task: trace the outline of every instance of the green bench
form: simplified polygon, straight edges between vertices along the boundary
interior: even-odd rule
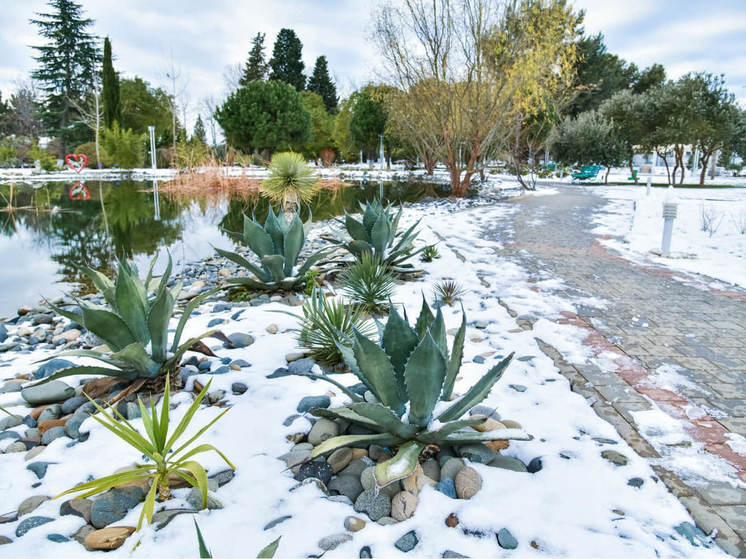
[[[632,174],[632,176],[628,177],[627,180],[634,181],[636,182],[639,178],[639,169],[633,169]]]
[[[583,181],[584,180],[591,180],[596,178],[603,167],[599,165],[593,165],[591,166],[583,166],[579,172],[572,173],[572,182],[575,182],[575,180]]]

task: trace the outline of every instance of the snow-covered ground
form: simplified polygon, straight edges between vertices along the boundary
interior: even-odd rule
[[[685,509],[656,477],[649,464],[629,447],[610,424],[598,417],[583,397],[571,391],[569,383],[537,345],[538,336],[578,362],[590,357],[582,342],[585,334],[571,325],[559,325],[548,319],[574,307],[572,301],[539,294],[519,266],[495,257],[494,243],[479,238],[483,223],[506,218],[515,206],[480,208],[448,213],[442,203],[425,212],[420,243],[439,242],[441,258],[422,265],[426,273],[421,280],[400,285],[392,300],[405,306],[410,317],[416,316],[423,292],[430,299],[433,281],[453,277],[469,290],[462,301],[468,320],[464,361],[455,391],[463,393],[501,356],[515,350],[516,358],[485,401],[504,418],[516,420],[534,437],[532,441],[514,442],[501,453],[527,462],[540,456],[544,467],[535,475],[473,464],[483,480],[482,490],[470,500],[453,500],[429,487],[423,489],[414,517],[395,525],[381,526],[371,521],[349,541],[324,555],[330,557],[357,557],[362,546],[370,546],[374,557],[439,558],[446,549],[472,557],[725,557],[716,546],[706,549],[677,534],[675,526],[692,521]],[[252,366],[220,375],[201,374],[190,378],[226,391],[232,410],[202,439],[223,451],[237,466],[235,479],[215,492],[224,509],[199,512],[195,517],[215,557],[253,557],[267,543],[282,535],[277,557],[300,557],[322,553],[316,543],[323,537],[344,532],[344,518],[355,513],[349,505],[328,500],[313,484],[291,492],[296,483],[279,457],[292,447],[286,436],[310,430],[311,424],[303,417],[283,426],[303,396],[330,394],[333,406],[346,403],[346,397],[325,383],[296,377],[266,378],[269,373],[286,365],[285,355],[296,350],[293,317],[273,311],[289,309],[280,303],[248,308],[236,320],[230,320],[236,309],[212,313],[213,303],[207,303],[189,324],[185,335],[201,333],[212,318],[229,319],[221,328],[225,333],[244,332],[253,335],[257,342],[243,349],[226,350],[210,341],[219,357],[247,360]],[[12,510],[29,495],[54,495],[91,476],[102,476],[141,458],[90,418],[80,430],[91,430],[88,441],[67,448],[65,439],[54,440],[38,459],[52,462],[39,487],[31,488],[37,477],[26,469],[23,453],[0,455],[0,500],[3,510]],[[56,518],[16,539],[16,523],[0,524],[0,533],[15,542],[0,546],[0,557],[79,557],[86,554],[78,542],[54,543],[46,539],[47,534],[73,534],[85,521],[75,516],[59,517],[60,500],[44,502],[33,514]],[[147,529],[129,539],[112,557],[194,557],[198,551],[191,515],[180,515],[158,533]],[[31,371],[43,352],[18,356],[3,370],[3,378]],[[522,330],[498,300],[498,296],[519,313],[532,312],[545,316],[530,330]],[[494,532],[507,527],[519,542],[517,552],[498,548]],[[406,555],[392,543],[414,529],[420,543]],[[27,413],[16,394],[0,395],[0,404],[14,412]],[[203,454],[201,459],[211,475],[226,468],[217,455]],[[196,430],[221,410],[211,407],[200,409],[193,426]],[[625,455],[629,463],[619,467],[600,455],[609,449]],[[460,308],[444,308],[448,329],[459,327]],[[186,490],[176,490],[168,508],[185,507]],[[115,525],[136,525],[141,504]],[[188,397],[181,395],[181,404],[171,412],[175,421],[186,411]],[[243,395],[232,396],[231,384],[240,381],[249,387]],[[454,512],[461,522],[457,528],[447,528],[443,520]],[[264,525],[286,514],[292,517],[265,532]],[[404,221],[410,223],[424,212],[407,210]],[[339,378],[347,385],[358,382],[351,374]],[[627,484],[634,477],[644,481],[640,488]],[[277,335],[266,332],[270,323],[279,326]],[[80,379],[67,380],[76,388]],[[138,536],[141,544],[131,551]]]
[[[610,186],[593,188],[595,192],[610,200],[609,204],[595,216],[595,234],[614,236],[601,241],[633,260],[654,262],[678,270],[697,273],[728,283],[746,287],[746,188],[673,188],[652,188],[648,196],[646,186],[631,187]],[[678,214],[674,224],[670,258],[653,255],[650,250],[660,250],[663,226],[662,203],[669,198],[678,203]]]

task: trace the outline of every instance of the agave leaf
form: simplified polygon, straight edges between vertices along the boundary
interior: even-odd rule
[[[444,383],[441,399],[446,400],[450,400],[458,373],[462,362],[466,327],[466,316],[462,307],[462,322],[453,342],[452,350],[452,354],[448,362],[446,376]]]
[[[442,310],[438,308],[435,319],[429,329],[430,334],[441,351],[446,361],[447,361],[449,356],[448,352],[446,330],[445,322],[443,317]]]
[[[251,289],[262,290],[270,290],[272,287],[266,283],[247,277],[238,277],[236,278],[229,278],[225,281],[229,284],[234,285],[238,285],[247,287]]]
[[[358,221],[345,212],[345,219],[344,224],[347,231],[350,236],[354,240],[363,241],[367,241],[368,238],[367,233],[362,223]]]
[[[354,256],[359,257],[365,252],[373,253],[373,246],[369,243],[365,241],[353,240],[346,245],[349,252],[353,254]]]
[[[385,250],[389,243],[391,233],[388,220],[386,214],[380,214],[371,231],[371,242],[379,258],[383,259],[385,255]]]
[[[118,351],[137,340],[124,321],[117,315],[110,311],[93,307],[86,305],[81,306],[82,314],[82,324],[89,330],[105,341],[108,346],[114,351]]]
[[[356,330],[355,331],[355,343],[353,349],[355,359],[360,370],[375,389],[374,393],[379,396],[382,403],[390,408],[400,417],[405,411],[405,395],[400,391],[391,362],[383,349]]]
[[[244,214],[243,219],[243,242],[260,258],[266,255],[274,253],[274,244],[270,235],[257,223]]]
[[[172,350],[173,355],[164,363],[161,369],[165,371],[173,371],[178,364],[183,354],[190,349],[199,341],[203,338],[210,336],[216,332],[213,330],[204,333],[198,336],[189,339],[175,349],[172,346]]]
[[[419,339],[422,339],[425,334],[434,320],[434,317],[423,294],[423,298],[420,313],[415,324],[415,331],[417,334]]]
[[[462,416],[470,409],[484,400],[488,395],[492,387],[502,375],[504,371],[512,360],[514,353],[512,353],[502,360],[482,377],[479,381],[468,390],[466,394],[443,412],[437,419],[442,422],[455,420]]]
[[[157,288],[156,293],[159,293],[167,289],[167,285],[170,278],[171,273],[173,264],[172,259],[169,251],[168,254],[168,262],[166,268],[161,276],[161,279]],[[157,257],[152,260],[151,265],[151,270],[148,274],[152,274],[152,266],[155,262]],[[145,284],[146,288],[148,287],[149,281]]]
[[[83,318],[82,314],[66,310],[51,303],[45,300],[46,304],[52,309],[60,315],[67,318],[72,321],[77,323],[83,325]]]
[[[520,429],[500,429],[495,431],[485,432],[457,432],[440,439],[440,443],[445,445],[460,444],[466,444],[482,442],[487,442],[495,440],[531,440],[530,436]]]
[[[446,362],[440,350],[430,334],[426,333],[422,341],[414,351],[407,362],[404,374],[410,402],[410,406],[408,419],[410,424],[426,426],[430,420],[441,391],[445,376]]]
[[[366,205],[363,213],[363,217],[362,222],[366,232],[367,240],[370,241],[371,239],[371,233],[377,219],[379,215],[379,211],[376,211],[376,206],[375,202]]]
[[[131,271],[125,260],[119,262],[119,269],[115,284],[115,296],[117,312],[127,325],[130,331],[141,344],[146,345],[150,340],[149,332],[147,326],[147,297],[144,287],[137,276],[131,275]]]
[[[399,205],[399,207],[398,211],[391,221],[391,229],[394,233],[398,229],[398,225],[401,217],[403,213],[403,205]],[[388,211],[388,206],[387,209]]]
[[[323,258],[335,250],[336,249],[322,249],[313,254],[308,257],[305,261],[299,268],[296,275],[297,277],[302,278],[309,269],[315,264]]]
[[[282,536],[280,536],[261,550],[257,556],[257,559],[273,559],[277,550]]]
[[[262,258],[262,267],[266,270],[269,277],[269,281],[277,282],[278,283],[285,279],[284,266],[285,258],[279,254],[274,255],[268,255]]]
[[[440,428],[436,430],[423,433],[417,435],[416,439],[425,444],[437,444],[453,433],[467,427],[472,427],[483,423],[487,420],[483,418],[484,419],[469,419],[453,421],[446,423]]]
[[[252,263],[237,253],[224,250],[214,247],[218,254],[231,261],[248,270],[262,281],[270,281],[271,279],[270,275],[260,267]]]
[[[157,376],[160,370],[160,364],[152,360],[141,343],[137,342],[133,342],[121,350],[111,355],[113,359],[127,363],[131,367],[138,372],[139,377],[153,378]]]
[[[313,416],[335,419],[340,419],[358,424],[377,431],[383,431],[382,427],[374,421],[357,413],[350,408],[345,407],[327,409],[323,408],[315,408],[309,411]]]
[[[382,346],[386,353],[389,357],[394,370],[397,382],[404,393],[405,391],[404,374],[405,364],[412,352],[419,342],[419,338],[406,321],[398,313],[393,305],[390,305],[390,311],[388,319],[381,335]]]
[[[377,486],[384,487],[392,483],[410,476],[415,472],[418,462],[419,455],[424,447],[421,443],[415,441],[411,441],[402,445],[395,456],[387,460],[376,465],[374,471],[374,475]]]
[[[115,307],[116,305],[114,294],[115,287],[113,282],[108,277],[102,273],[85,266],[84,266],[79,269],[88,276],[98,291],[102,293],[106,301],[110,306]]]
[[[292,220],[289,228],[285,234],[284,239],[284,276],[293,276],[293,270],[305,240],[302,223],[296,214]]]
[[[119,368],[112,368],[96,366],[74,366],[59,370],[52,375],[38,382],[33,386],[45,384],[51,381],[70,376],[81,375],[99,375],[110,376],[130,380],[137,377],[134,371],[130,371]]]
[[[169,321],[173,313],[175,302],[170,290],[162,289],[158,293],[150,309],[148,317],[148,327],[150,335],[153,359],[160,363],[166,360],[166,355],[168,343],[168,329]]]
[[[363,402],[364,403],[351,404],[350,409],[358,415],[369,419],[379,426],[379,430],[391,433],[405,440],[410,439],[417,433],[417,426],[402,423],[389,409],[380,404]]]
[[[274,210],[270,204],[267,217],[265,222],[264,229],[271,237],[274,245],[274,254],[284,254],[284,237],[285,227],[280,221],[285,219],[274,214]]]
[[[308,459],[312,459],[342,447],[358,444],[363,444],[375,443],[384,446],[395,444],[399,444],[402,440],[387,433],[381,433],[377,434],[355,435],[344,435],[331,438],[324,441],[313,449]]]

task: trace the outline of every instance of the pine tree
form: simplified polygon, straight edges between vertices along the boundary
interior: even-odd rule
[[[336,92],[336,88],[329,75],[326,57],[322,55],[317,58],[315,64],[312,74],[308,81],[307,89],[321,96],[327,111],[331,114],[335,114],[337,111],[338,98]]]
[[[201,118],[201,115],[198,115],[194,126],[192,138],[197,139],[206,144],[207,140],[204,124]]]
[[[275,80],[282,81],[295,87],[298,92],[304,90],[306,78],[303,73],[304,65],[301,57],[302,53],[302,44],[293,29],[282,28],[278,34],[273,49],[273,54],[269,64],[270,71],[269,80]]]
[[[93,24],[93,19],[83,18],[83,7],[72,0],[48,0],[52,13],[36,13],[38,19],[31,19],[30,23],[38,26],[41,37],[47,40],[45,45],[32,47],[40,53],[35,59],[39,65],[32,73],[32,78],[38,80],[45,95],[43,106],[43,122],[48,132],[59,136],[61,140],[61,148],[64,155],[71,143],[89,138],[90,133],[84,124],[79,122],[79,117],[70,100],[80,101],[85,91],[91,88],[96,78],[96,68],[101,59],[100,51],[96,43],[96,37],[86,30]]]
[[[257,33],[252,40],[252,46],[241,78],[239,82],[242,87],[253,81],[264,81],[267,71],[267,66],[264,55],[264,43],[265,33]]]
[[[111,127],[115,121],[121,123],[120,87],[118,74],[115,72],[112,61],[112,53],[110,39],[106,37],[104,43],[103,66],[102,72],[103,90],[103,106],[104,122],[106,127]]]

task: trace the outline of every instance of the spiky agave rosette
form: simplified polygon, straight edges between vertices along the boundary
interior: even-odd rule
[[[529,436],[521,429],[501,429],[481,433],[471,428],[485,423],[485,418],[459,419],[473,407],[483,401],[511,362],[513,353],[501,360],[462,396],[449,404],[462,359],[466,328],[465,312],[449,355],[444,318],[439,308],[435,317],[423,297],[422,308],[414,328],[392,308],[388,320],[381,333],[379,346],[356,330],[350,347],[339,343],[339,349],[350,369],[365,385],[378,402],[366,402],[352,394],[353,403],[345,407],[329,409],[315,408],[311,413],[316,416],[343,420],[360,425],[374,432],[370,434],[337,436],[323,442],[314,448],[309,459],[331,452],[338,448],[362,443],[399,447],[395,457],[378,464],[375,469],[375,479],[378,486],[382,487],[409,476],[415,471],[420,454],[429,444],[441,447],[457,446],[496,440],[529,440]]]

